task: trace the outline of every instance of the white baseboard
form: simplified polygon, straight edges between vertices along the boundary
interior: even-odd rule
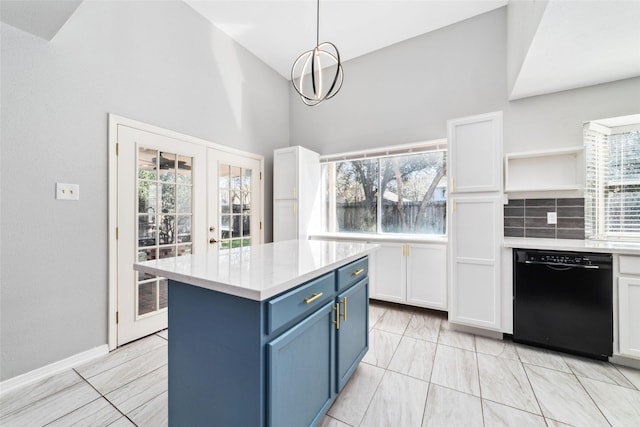
[[[449,326],[451,330],[483,336],[489,338],[501,340],[504,338],[503,332],[499,331],[488,330],[480,328],[464,325],[452,323],[450,321]]]
[[[610,362],[613,363],[637,369],[640,369],[640,359],[624,356],[619,354],[615,354],[608,358]]]
[[[0,382],[0,396],[7,392],[53,375],[87,362],[95,358],[108,354],[109,350],[108,345],[105,344],[81,353],[76,354],[67,358],[28,372]]]

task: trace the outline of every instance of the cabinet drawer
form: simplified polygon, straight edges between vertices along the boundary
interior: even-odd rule
[[[339,291],[346,288],[352,284],[368,275],[368,258],[366,257],[360,259],[338,269],[337,272],[338,276],[337,281],[337,290]]]
[[[640,275],[640,257],[633,256],[619,255],[619,274],[627,274]]]
[[[313,280],[302,286],[273,299],[268,302],[268,320],[267,333],[271,333],[291,321],[307,313],[309,313],[328,301],[334,298],[334,274],[333,272]]]

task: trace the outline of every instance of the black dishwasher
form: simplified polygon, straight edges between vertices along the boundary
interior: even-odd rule
[[[606,254],[528,250],[514,249],[514,321],[513,340],[518,342],[540,346],[601,359],[605,359],[612,354],[613,330],[613,320],[612,255]]]

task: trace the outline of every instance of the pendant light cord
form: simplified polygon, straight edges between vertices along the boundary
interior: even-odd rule
[[[317,41],[316,46],[319,46],[319,1],[321,0],[317,0]]]

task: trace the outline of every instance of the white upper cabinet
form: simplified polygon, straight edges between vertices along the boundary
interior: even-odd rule
[[[275,200],[288,199],[296,199],[298,188],[298,165],[299,151],[298,147],[291,147],[283,149],[274,150],[274,168],[273,172],[274,180],[274,184],[273,191]]]
[[[451,193],[485,192],[502,191],[502,111],[448,121],[448,138],[449,144],[448,161],[449,188]]]
[[[273,190],[274,198],[273,241],[279,241],[293,239],[307,239],[310,234],[320,232],[320,216],[321,212],[320,203],[320,186],[321,170],[319,154],[299,146],[280,149],[274,151],[274,186]]]

